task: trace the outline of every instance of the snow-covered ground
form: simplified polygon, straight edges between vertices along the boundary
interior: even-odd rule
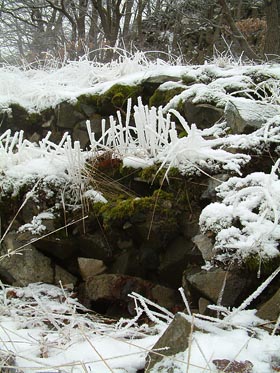
[[[33,285],[22,289],[2,287],[0,303],[0,358],[4,361],[7,354],[11,356],[10,364],[25,372],[135,372],[144,366],[147,353],[170,322],[173,316],[161,309],[162,318],[158,318],[146,309],[152,322],[148,325],[139,325],[136,320],[108,321],[94,315],[76,312],[81,306],[61,289],[42,284]],[[237,84],[240,89],[248,89],[243,77],[250,73],[274,75],[273,95],[262,99],[278,104],[277,83],[280,79],[280,65],[248,66],[244,65],[220,67],[214,64],[206,64],[202,66],[170,66],[161,61],[149,62],[138,56],[134,59],[129,59],[105,65],[98,65],[86,60],[68,63],[59,69],[32,70],[28,68],[0,67],[0,106],[3,110],[15,101],[30,111],[53,107],[63,100],[74,100],[83,93],[103,92],[115,83],[130,84],[140,82],[152,76],[161,75],[181,76],[185,74],[195,77],[212,74],[215,78],[211,89],[215,93],[215,85],[220,89],[226,84]],[[140,100],[134,110],[137,137],[129,136],[130,127],[116,121],[97,143],[89,130],[92,149],[114,147],[127,166],[142,167],[155,163],[166,169],[166,178],[171,167],[177,167],[184,174],[218,167],[240,173],[240,167],[251,159],[248,155],[225,151],[227,147],[239,148],[261,147],[264,142],[279,142],[278,118],[250,135],[235,135],[219,136],[223,131],[223,125],[202,131],[190,126],[173,110],[172,114],[178,117],[188,136],[180,139],[166,111],[144,108]],[[280,318],[271,332],[261,327],[264,321],[256,317],[254,310],[247,310],[251,300],[266,288],[261,288],[254,296],[235,310],[218,309],[225,319],[206,319],[201,316],[186,316],[189,321],[206,332],[194,332],[189,350],[165,361],[166,371],[173,365],[174,372],[186,372],[193,373],[217,371],[212,361],[218,359],[241,361],[249,360],[253,365],[252,373],[272,373],[273,358],[280,356],[280,338],[276,333]],[[263,254],[274,257],[279,239],[279,183],[277,165],[270,174],[249,175],[247,179],[233,178],[219,187],[221,200],[219,208],[221,215],[213,214],[217,206],[210,205],[201,217],[201,225],[209,229],[211,224],[225,242],[232,222],[237,215],[244,224],[244,230],[240,229],[234,237],[234,247],[239,241],[241,258],[246,255],[245,246],[249,249],[262,238],[261,249],[267,251]],[[12,134],[8,131],[0,136],[0,178],[2,193],[13,186],[15,194],[21,183],[50,178],[79,187],[83,185],[83,191],[106,203],[99,191],[88,191],[82,170],[89,153],[81,149],[78,143],[72,145],[70,137],[65,137],[58,146],[54,144],[47,137],[37,145],[23,139],[24,133]],[[139,316],[145,303],[135,296]],[[242,203],[237,210],[239,194],[242,195]],[[266,235],[262,235],[259,226],[266,230]],[[203,94],[203,85],[198,93]],[[227,241],[228,248],[233,243]]]

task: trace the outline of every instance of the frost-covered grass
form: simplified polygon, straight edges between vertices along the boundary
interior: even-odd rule
[[[163,109],[148,108],[139,101],[133,109],[128,102],[128,115],[124,121],[119,113],[106,132],[104,123],[102,137],[97,141],[89,129],[91,151],[85,151],[66,134],[59,144],[54,144],[48,135],[37,144],[24,139],[24,132],[12,134],[10,130],[0,136],[0,185],[2,195],[17,196],[24,186],[29,188],[25,199],[32,198],[38,205],[43,204],[37,191],[44,192],[45,199],[54,198],[55,207],[42,211],[20,230],[30,230],[34,234],[44,234],[44,219],[51,219],[58,209],[71,209],[82,203],[83,198],[106,202],[101,191],[91,189],[84,171],[87,159],[108,150],[121,159],[125,166],[140,168],[155,164],[166,170],[166,178],[171,167],[177,167],[182,174],[222,172],[240,174],[244,164],[250,160],[249,155],[238,153],[238,149],[258,152],[280,141],[279,115],[269,119],[263,127],[248,135],[228,135],[222,123],[202,131],[188,123],[173,109],[181,98],[194,98],[194,103],[213,102],[222,108],[232,96],[229,92],[233,88],[248,98],[254,97],[277,106],[279,102],[279,89],[280,67],[276,65],[259,66],[229,65],[223,61],[220,65],[208,64],[201,66],[173,66],[158,60],[153,63],[140,54],[133,57],[126,56],[109,64],[100,64],[87,60],[66,63],[59,67],[49,65],[39,69],[5,66],[0,69],[0,108],[8,108],[10,103],[18,103],[30,111],[38,111],[66,100],[74,100],[83,93],[103,92],[115,83],[132,84],[160,74],[187,78],[179,84],[187,89],[176,97]],[[160,308],[154,314],[149,310],[150,302],[133,294],[137,306],[136,317],[131,320],[109,321],[87,311],[64,290],[40,283],[24,288],[2,287],[0,305],[0,359],[25,372],[135,372],[144,366],[147,353],[173,318],[171,313]],[[270,174],[254,173],[243,178],[234,176],[217,188],[219,201],[206,207],[200,218],[201,229],[215,233],[215,255],[220,261],[243,260],[252,255],[257,255],[260,259],[273,258],[279,253],[280,230],[279,226],[280,190],[277,161]],[[233,310],[212,306],[223,318],[209,318],[202,315],[185,315],[188,321],[206,333],[195,331],[191,337],[191,347],[186,351],[165,360],[165,372],[172,366],[174,371],[187,373],[216,372],[213,359],[225,359],[239,361],[249,360],[253,365],[253,373],[271,373],[273,358],[279,356],[280,341],[277,335],[280,319],[268,330],[263,328],[264,321],[255,316],[255,311],[246,309],[271,281],[273,277],[237,308]],[[176,116],[188,136],[180,138],[172,120]],[[148,315],[150,325],[142,325],[138,321],[145,310]],[[267,75],[270,79],[257,83],[258,77]],[[129,112],[133,112],[134,126],[129,121]],[[197,82],[189,87],[185,84],[187,79]],[[272,276],[279,275],[279,268]]]
[[[0,357],[2,366],[18,369],[19,372],[56,372],[64,373],[93,372],[104,373],[111,372],[134,373],[144,367],[147,354],[160,354],[164,351],[151,349],[173,319],[175,315],[135,293],[131,295],[135,302],[135,316],[130,319],[113,320],[105,318],[84,308],[74,297],[70,290],[49,285],[37,283],[21,288],[2,286],[0,293]],[[276,276],[276,271],[261,287],[238,308],[231,310],[213,305],[208,307],[218,312],[222,317],[209,317],[198,314],[180,314],[197,329],[190,335],[189,348],[174,356],[165,358],[153,368],[152,372],[165,371],[172,367],[177,372],[199,373],[204,372],[216,372],[214,360],[224,360],[242,362],[249,361],[254,373],[270,373],[273,362],[273,358],[277,358],[280,347],[280,339],[275,334],[278,324],[270,328],[262,328],[267,324],[255,315],[255,310],[245,310],[250,301],[260,294],[268,283]],[[145,323],[140,319],[145,315]]]
[[[17,367],[20,372],[77,372],[129,372],[133,373],[144,366],[146,353],[153,345],[170,320],[168,313],[162,313],[162,318],[153,318],[158,321],[150,326],[146,324],[138,325],[137,321],[143,311],[138,300],[138,313],[133,321],[122,319],[118,321],[106,319],[86,309],[74,298],[68,290],[50,285],[37,283],[24,288],[2,287],[0,294],[0,366]]]
[[[166,170],[165,177],[168,178],[168,173],[171,167],[175,167],[183,174],[198,173],[222,169],[240,173],[240,167],[251,159],[248,155],[237,153],[233,154],[222,149],[227,141],[219,137],[212,139],[206,138],[222,130],[218,125],[211,130],[198,130],[194,123],[191,127],[186,121],[176,110],[172,109],[165,115],[163,109],[159,108],[144,106],[140,98],[138,98],[138,105],[133,108],[134,112],[133,115],[135,126],[130,126],[131,100],[128,100],[128,104],[126,120],[123,124],[119,111],[117,114],[117,119],[110,117],[110,126],[108,130],[105,130],[105,121],[103,121],[101,138],[96,141],[94,135],[90,129],[90,124],[88,121],[88,131],[92,150],[100,149],[107,150],[114,150],[123,161],[124,166],[139,168],[147,167],[153,164],[159,164],[159,170],[164,167]],[[179,120],[187,135],[180,138],[176,129],[175,122],[172,121],[172,115]]]
[[[144,79],[159,73],[177,76],[185,71],[185,67],[181,66],[176,66],[159,59],[154,60],[147,59],[144,53],[140,52],[133,55],[123,54],[118,59],[107,63],[101,63],[94,61],[90,61],[86,56],[78,61],[65,61],[61,64],[55,60],[37,67],[30,65],[15,66],[5,65],[0,68],[0,108],[7,108],[12,103],[17,103],[24,107],[30,111],[39,111],[50,107],[54,107],[62,101],[74,101],[80,94],[89,93],[101,92],[108,89],[115,83],[134,84]]]
[[[270,258],[279,256],[279,251],[278,247],[280,239],[280,230],[279,221],[280,201],[279,197],[280,185],[279,176],[277,175],[279,164],[279,159],[269,175],[261,172],[250,174],[244,178],[232,177],[228,181],[221,184],[217,189],[219,197],[221,201],[210,204],[202,211],[200,218],[200,225],[203,232],[210,231],[215,233],[215,242],[214,249],[216,253],[214,257],[222,262],[233,261],[235,260],[243,262],[248,257],[252,256],[259,259],[260,263]]]
[[[101,63],[89,60],[86,56],[77,61],[57,61],[50,60],[38,66],[22,64],[22,66],[1,65],[0,70],[0,109],[7,109],[11,103],[18,103],[29,111],[38,111],[55,106],[64,101],[74,101],[82,94],[102,93],[116,83],[127,84],[138,84],[152,77],[161,75],[177,77],[183,81],[191,81],[196,83],[193,88],[186,86],[190,90],[185,94],[189,95],[198,90],[200,96],[205,100],[204,87],[208,84],[212,94],[220,96],[225,93],[226,89],[241,91],[252,97],[255,93],[262,100],[278,103],[280,69],[278,65],[245,65],[240,62],[236,63],[229,59],[224,59],[223,63],[211,62],[196,66],[192,65],[180,65],[179,61],[173,60],[166,62],[160,59],[149,59],[145,53],[138,52],[133,55],[122,53],[119,58],[108,63]],[[258,81],[258,77],[265,76],[270,77],[260,84],[252,82],[253,75]],[[210,98],[211,94],[207,92],[206,96]]]
[[[272,142],[279,143],[279,116],[272,118],[260,129],[249,135],[227,135],[224,129],[225,123],[217,124],[211,128],[200,130],[194,125],[190,126],[182,116],[173,108],[166,115],[162,108],[144,106],[139,97],[138,104],[131,108],[131,100],[128,100],[127,115],[124,121],[119,111],[116,118],[110,117],[110,128],[105,130],[105,121],[102,122],[102,135],[97,141],[88,121],[88,132],[91,148],[87,151],[81,149],[79,142],[72,143],[70,136],[66,133],[58,145],[50,141],[50,133],[37,144],[23,139],[23,132],[16,132],[12,137],[10,129],[0,136],[0,161],[2,172],[0,179],[2,194],[17,195],[24,185],[29,185],[30,191],[28,197],[40,204],[36,189],[42,194],[42,189],[47,199],[56,195],[58,199],[54,208],[50,207],[45,213],[54,214],[60,209],[70,209],[83,203],[83,198],[89,198],[96,202],[107,202],[102,195],[102,184],[95,183],[99,190],[92,190],[92,176],[85,171],[87,160],[106,152],[111,152],[122,161],[125,167],[143,168],[153,165],[158,165],[158,170],[165,169],[165,178],[168,179],[169,170],[175,166],[183,175],[200,174],[215,174],[220,171],[241,174],[241,167],[250,161],[250,156],[242,153],[226,151],[230,147],[249,149],[254,145],[254,151],[260,151]],[[243,261],[251,255],[257,254],[260,259],[275,257],[278,253],[278,243],[280,239],[278,213],[280,206],[278,199],[279,184],[276,167],[270,176],[262,173],[248,175],[245,179],[233,177],[219,187],[218,195],[222,200],[206,207],[201,215],[200,222],[203,231],[211,231],[215,233],[215,258],[224,262],[233,259]],[[43,219],[39,216],[21,228],[34,232],[43,232],[44,226],[39,223]],[[179,137],[173,118],[178,118],[186,134],[184,137]],[[134,125],[131,124],[131,112],[134,120]]]

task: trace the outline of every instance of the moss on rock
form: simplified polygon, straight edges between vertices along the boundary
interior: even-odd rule
[[[172,208],[174,204],[174,196],[170,193],[158,189],[150,196],[138,198],[128,198],[124,199],[120,198],[111,201],[105,204],[94,204],[95,213],[102,218],[104,227],[105,229],[109,229],[114,226],[122,226],[126,221],[131,220],[135,222],[144,222],[152,217],[157,221],[162,221],[166,224],[173,224],[176,220],[176,209]]]
[[[149,106],[156,106],[154,107],[164,106],[169,103],[170,100],[175,96],[179,94],[185,90],[183,87],[175,87],[177,88],[167,89],[162,89],[158,88],[149,99]]]
[[[75,105],[75,109],[83,113],[83,105],[89,106],[95,109],[94,111],[98,114],[104,115],[105,116],[112,115],[118,110],[124,109],[128,99],[131,98],[133,104],[136,104],[137,97],[142,95],[143,89],[142,85],[129,85],[115,84],[109,89],[105,92],[101,94],[85,95],[79,96]]]

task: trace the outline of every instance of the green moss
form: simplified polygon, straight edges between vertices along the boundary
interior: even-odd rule
[[[129,86],[129,85],[116,84],[102,94],[87,95],[83,95],[79,96],[75,105],[75,109],[81,112],[83,111],[82,105],[84,104],[95,108],[96,113],[106,116],[114,114],[118,109],[125,109],[126,104],[128,99],[131,98],[133,104],[136,104],[137,98],[139,96],[141,96],[143,89],[140,85]]]
[[[31,126],[39,126],[43,123],[43,119],[41,114],[39,113],[29,113],[26,109],[22,107],[18,104],[11,104],[10,106],[12,113],[13,123],[18,127],[21,129],[27,130]]]
[[[181,138],[189,136],[188,135],[186,131],[184,130],[183,130],[179,133],[178,138]]]
[[[135,198],[119,199],[100,205],[95,204],[94,208],[97,215],[102,218],[105,230],[113,226],[121,226],[126,221],[130,219],[143,222],[150,218],[153,213],[155,219],[165,220],[174,223],[175,215],[176,215],[175,210],[171,208],[173,199],[173,194],[165,192],[161,190],[156,190],[152,196],[139,198]]]
[[[87,105],[97,109],[98,105],[99,95],[97,94],[89,95],[83,94],[77,98],[77,102],[74,105],[74,109],[78,111],[79,112],[83,112],[83,105]]]
[[[166,170],[167,169],[163,168],[159,171],[160,165],[155,164],[149,167],[143,169],[139,171],[138,177],[144,181],[148,183],[159,185],[163,184],[164,180],[166,180]],[[168,172],[168,179],[171,180],[171,185],[173,182],[172,178],[173,179],[182,179],[182,176],[177,168],[173,167],[171,167]]]
[[[195,83],[196,81],[196,77],[192,75],[186,74],[181,77],[183,84],[189,85]]]
[[[280,254],[276,257],[272,258],[268,258],[262,259],[260,262],[260,257],[257,255],[252,255],[248,257],[244,260],[244,264],[245,268],[251,272],[257,273],[260,270],[261,275],[268,275],[272,273],[280,264]]]
[[[141,96],[143,88],[138,85],[132,86],[126,85],[116,84],[100,96],[98,103],[102,112],[107,111],[110,106],[113,110],[125,108],[128,99],[131,98],[133,104],[136,104],[138,96]]]
[[[180,99],[177,105],[176,109],[179,113],[183,114],[184,112],[184,105],[185,101],[182,99]]]
[[[149,102],[149,106],[156,106],[154,107],[164,106],[169,103],[170,100],[175,96],[179,94],[183,91],[184,91],[184,88],[180,87],[175,87],[177,88],[174,88],[166,90],[157,89],[151,97],[150,96]]]
[[[27,119],[31,126],[32,125],[40,125],[42,122],[42,118],[41,114],[37,113],[33,113],[29,114],[29,115],[28,119]]]

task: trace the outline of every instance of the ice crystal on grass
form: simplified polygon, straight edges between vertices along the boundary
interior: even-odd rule
[[[135,126],[130,125],[131,105],[131,100],[128,100],[128,105],[125,123],[123,123],[120,112],[117,113],[117,120],[110,116],[110,128],[105,131],[105,121],[102,125],[102,135],[100,139],[96,140],[94,135],[91,131],[89,121],[87,125],[92,150],[100,149],[107,150],[114,150],[118,156],[124,160],[124,164],[143,168],[155,163],[160,164],[160,168],[166,168],[166,178],[171,167],[176,167],[183,174],[188,174],[212,171],[216,171],[222,168],[233,172],[240,173],[240,167],[250,160],[250,156],[243,154],[234,154],[222,149],[225,144],[225,138],[220,138],[208,139],[210,130],[206,128],[205,133],[194,125],[190,127],[186,121],[177,111],[172,109],[165,115],[162,108],[149,107],[142,104],[141,98],[138,98],[138,105],[134,107],[134,111],[133,115]],[[187,136],[182,138],[179,137],[175,124],[171,119],[172,114],[177,117],[186,132]],[[224,130],[220,126],[215,126],[212,133],[220,132]]]
[[[53,219],[56,217],[50,212],[43,212],[33,217],[31,223],[24,224],[24,225],[19,228],[19,232],[29,231],[34,235],[39,235],[45,232],[47,228],[45,224],[44,225],[44,220],[48,220]]]
[[[252,173],[244,178],[234,177],[223,183],[216,189],[221,200],[220,202],[211,203],[202,212],[200,218],[200,226],[203,232],[212,231],[215,235],[215,240],[214,249],[216,252],[216,259],[225,262],[232,260],[236,260],[243,261],[252,255],[257,255],[261,260],[275,257],[279,255],[280,228],[279,221],[280,199],[280,182],[277,172],[279,160],[268,175],[262,172]]]
[[[45,215],[39,213],[45,210],[44,214],[52,214],[60,216],[62,210],[72,211],[83,203],[83,199],[87,197],[86,193],[89,188],[92,197],[94,192],[88,184],[85,176],[83,172],[89,154],[80,148],[80,143],[76,141],[72,145],[72,140],[66,132],[59,144],[53,143],[50,139],[50,133],[37,144],[31,142],[25,139],[23,131],[17,132],[12,136],[10,129],[0,136],[0,166],[1,170],[0,179],[1,198],[5,197],[10,198],[18,196],[24,200],[22,207],[28,199],[32,199],[38,206],[39,215],[35,216],[30,223],[26,224],[22,229],[30,231],[33,234],[43,234],[46,228],[41,219],[46,219]],[[96,201],[106,202],[100,192],[96,192]]]

